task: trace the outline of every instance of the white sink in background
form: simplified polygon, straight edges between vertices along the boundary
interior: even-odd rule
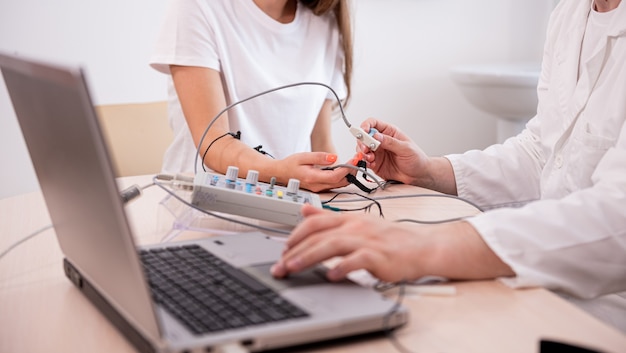
[[[507,138],[521,132],[527,121],[536,114],[537,102],[537,94],[536,90],[540,72],[540,64],[515,64],[474,65],[458,66],[450,70],[451,76],[462,92],[465,97],[474,107],[495,117],[498,123],[498,142],[502,142]]]

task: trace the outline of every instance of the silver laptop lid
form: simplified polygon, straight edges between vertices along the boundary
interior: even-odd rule
[[[130,322],[147,337],[157,341],[160,333],[149,292],[137,254],[115,179],[113,167],[89,94],[84,74],[81,69],[49,64],[0,53],[0,67],[32,161],[61,249],[67,258],[105,297]]]

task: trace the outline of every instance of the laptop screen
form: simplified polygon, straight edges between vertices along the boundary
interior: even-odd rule
[[[0,53],[0,67],[32,161],[61,249],[66,257],[105,297],[121,313],[138,327],[148,330],[144,334],[155,339],[159,336],[158,324],[143,275],[114,175],[113,167],[93,107],[83,73],[80,69],[41,63]]]

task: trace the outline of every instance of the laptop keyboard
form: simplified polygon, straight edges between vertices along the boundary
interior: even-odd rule
[[[179,319],[195,334],[199,334],[308,316],[308,314],[285,299],[261,282],[213,255],[198,245],[180,246],[139,251],[143,263],[154,300]]]

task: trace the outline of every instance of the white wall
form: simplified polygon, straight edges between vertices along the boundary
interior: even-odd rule
[[[85,68],[92,91],[92,96],[96,104],[155,101],[166,98],[164,76],[150,69],[147,64],[168,0],[109,0],[105,1],[83,0],[0,0],[0,51],[71,64],[81,65]],[[38,184],[3,81],[0,75],[0,177],[0,198],[38,189]]]
[[[484,147],[495,142],[495,120],[471,108],[449,78],[448,71],[453,65],[475,63],[539,60],[548,10],[552,0],[354,0],[356,52],[352,102],[347,111],[349,120],[356,125],[371,115],[398,124],[430,154],[442,154]],[[96,104],[151,101],[165,99],[164,77],[148,68],[147,63],[168,0],[112,0],[106,1],[84,0],[0,0],[0,51],[83,65],[86,70]],[[0,84],[0,198],[35,190],[38,185],[3,82]],[[342,160],[350,158],[354,151],[354,141],[341,121],[336,121],[333,132]]]
[[[494,119],[469,105],[449,76],[449,69],[455,65],[506,62],[540,62],[548,16],[556,1],[546,0],[450,0],[446,1],[426,0],[357,0],[355,8],[356,22],[356,55],[354,89],[354,99],[349,109],[349,120],[357,125],[367,117],[374,117],[389,121],[399,126],[429,154],[438,155],[485,147],[496,142],[496,128]],[[340,121],[336,121],[334,131],[344,161],[354,155],[354,143]]]

